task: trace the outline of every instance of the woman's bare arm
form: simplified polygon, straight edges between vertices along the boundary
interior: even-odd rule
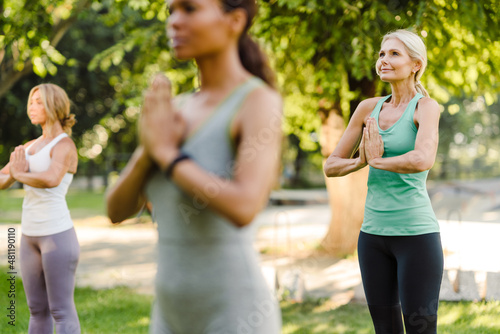
[[[14,184],[16,180],[10,175],[9,164],[5,165],[0,171],[0,189],[6,189],[10,187]]]
[[[343,176],[356,171],[366,166],[367,164],[362,153],[358,158],[352,158],[362,140],[363,128],[366,119],[370,114],[380,98],[372,98],[363,101],[359,104],[337,146],[330,156],[327,159],[324,165],[324,172],[327,177],[336,177]]]
[[[108,190],[106,197],[108,215],[112,223],[119,223],[137,213],[142,207],[146,201],[143,188],[147,180],[148,175],[153,165],[152,161],[147,154],[141,145],[135,151],[132,157],[125,168],[122,172],[116,184]]]

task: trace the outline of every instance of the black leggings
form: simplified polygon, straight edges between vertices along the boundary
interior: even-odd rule
[[[358,255],[364,289],[372,320],[377,334],[404,334],[401,310],[404,318],[404,325],[407,334],[437,334],[437,313],[443,270],[443,254],[439,232],[413,236],[379,236],[361,232],[358,241]]]

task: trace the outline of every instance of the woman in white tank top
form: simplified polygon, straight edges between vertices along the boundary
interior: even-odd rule
[[[73,298],[76,268],[79,256],[79,246],[65,198],[69,186],[76,171],[78,161],[76,147],[70,138],[71,128],[75,122],[74,115],[70,113],[70,102],[67,95],[63,89],[53,84],[41,84],[31,90],[28,101],[28,115],[33,125],[41,125],[43,132],[42,136],[16,148],[11,155],[9,163],[0,171],[0,189],[6,189],[16,181],[24,184],[25,194],[22,212],[20,258],[21,272],[30,312],[29,333],[44,334],[53,333],[54,321],[57,334],[66,333],[80,333],[80,326]]]

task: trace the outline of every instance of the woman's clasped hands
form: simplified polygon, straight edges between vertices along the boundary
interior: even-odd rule
[[[17,175],[20,173],[28,172],[29,170],[29,164],[27,160],[26,159],[26,155],[25,149],[23,145],[21,145],[16,147],[14,151],[11,153],[10,160],[9,170],[12,178],[17,179]]]
[[[162,74],[157,74],[154,78],[149,88],[144,95],[144,102],[139,124],[139,131],[140,141],[146,153],[158,164],[160,168],[164,169],[179,155],[179,147],[184,137],[186,129],[186,125],[183,118],[173,107],[171,91],[171,84],[167,77]]]
[[[367,119],[366,125],[363,130],[363,133],[359,148],[359,158],[361,163],[366,164],[372,165],[373,159],[381,158],[384,153],[384,143],[382,137],[379,133],[378,127],[374,118],[371,117]]]

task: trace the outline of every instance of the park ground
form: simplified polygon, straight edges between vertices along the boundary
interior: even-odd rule
[[[367,308],[362,299],[356,300],[360,284],[360,279],[355,254],[343,259],[334,259],[321,252],[319,244],[328,226],[329,210],[323,190],[303,192],[285,192],[274,194],[278,196],[315,198],[307,205],[270,206],[256,219],[260,227],[255,244],[261,253],[264,273],[270,277],[277,275],[283,279],[288,273],[299,272],[305,286],[301,294],[286,298],[281,303],[284,324],[283,333],[297,334],[318,333],[373,333]],[[77,276],[78,287],[75,296],[84,333],[147,333],[155,268],[155,228],[148,217],[133,219],[120,226],[112,226],[104,216],[103,193],[73,191],[68,198],[82,250]],[[460,237],[468,236],[469,249],[477,249],[472,256],[466,247],[457,253],[457,240],[449,243],[452,255],[448,264],[451,270],[458,265],[472,270],[479,265],[482,274],[499,272],[498,257],[488,256],[494,236],[491,232],[474,238],[473,231],[483,228],[496,228],[499,195],[490,189],[500,189],[491,181],[486,183],[440,185],[431,188],[435,207],[445,229],[459,226],[462,230]],[[493,300],[483,301],[480,287],[472,297],[473,301],[441,303],[439,322],[441,333],[500,333],[500,302]],[[14,226],[19,231],[20,206],[22,198],[22,191],[16,190],[0,194],[0,227]],[[16,292],[17,322],[14,331],[4,320],[0,325],[0,333],[26,333],[28,314],[21,280],[18,275]],[[0,291],[7,291],[6,270],[2,266]],[[473,223],[456,219],[471,216],[479,218]],[[460,212],[447,209],[458,205]],[[0,257],[5,258],[5,251],[0,248]],[[6,244],[5,235],[2,231],[2,244]]]

